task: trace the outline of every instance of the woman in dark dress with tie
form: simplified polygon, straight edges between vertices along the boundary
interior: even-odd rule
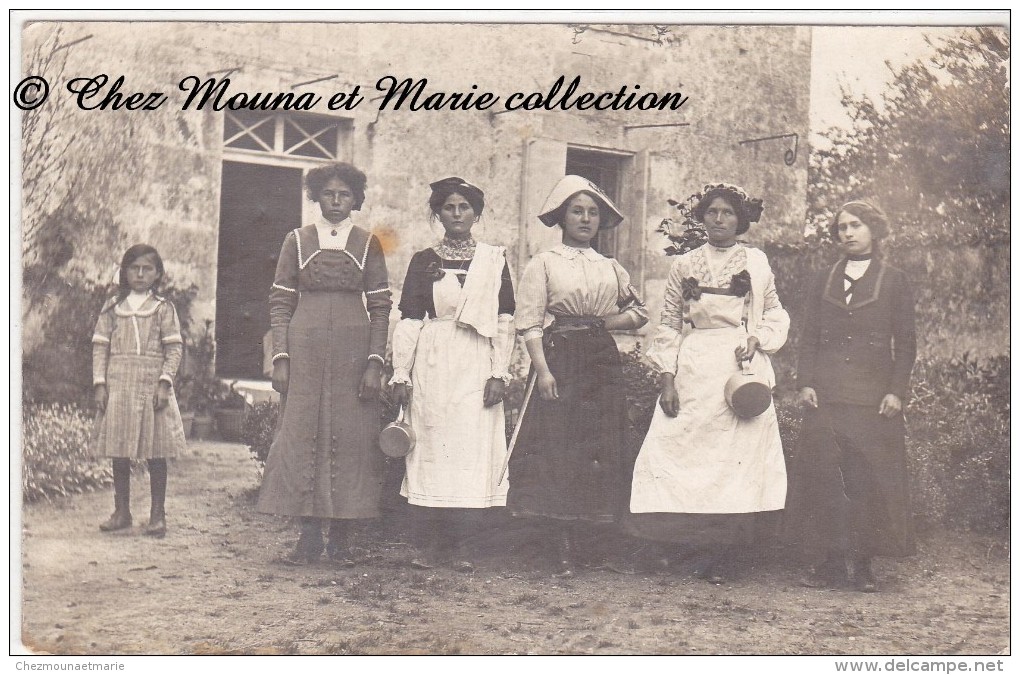
[[[818,276],[806,297],[805,328],[800,342],[798,372],[799,402],[804,408],[803,424],[791,470],[791,494],[787,505],[789,533],[816,562],[804,583],[815,587],[848,582],[862,592],[874,592],[878,585],[870,564],[873,556],[907,556],[914,552],[905,446],[903,409],[909,393],[909,380],[916,353],[914,302],[910,283],[905,273],[887,263],[879,254],[878,243],[888,232],[888,221],[880,209],[867,202],[853,200],[838,210],[830,226],[830,234],[838,241],[846,256]]]

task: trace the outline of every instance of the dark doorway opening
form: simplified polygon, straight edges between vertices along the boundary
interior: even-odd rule
[[[566,159],[566,174],[582,176],[595,183],[619,206],[620,202],[620,195],[624,166],[627,157],[615,154],[568,147]],[[611,257],[616,256],[617,240],[616,229],[602,229],[592,242],[592,247],[604,255]]]
[[[216,374],[223,378],[263,379],[263,338],[269,329],[267,297],[275,275],[276,263],[283,240],[288,231],[301,226],[302,169],[277,166],[224,161],[222,175],[216,305]]]

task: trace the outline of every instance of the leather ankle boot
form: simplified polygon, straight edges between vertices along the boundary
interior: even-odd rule
[[[149,521],[144,530],[145,536],[162,537],[166,535],[165,500],[167,477],[167,465],[165,458],[147,460],[150,477],[151,504]]]
[[[316,562],[324,550],[320,519],[312,517],[302,517],[301,522],[301,534],[293,550],[283,558],[283,563],[294,566],[301,566]]]
[[[335,519],[331,521],[328,536],[328,541],[326,545],[326,553],[330,561],[335,565],[346,568],[352,567],[356,564],[350,552],[350,533],[347,523],[341,520]]]
[[[856,556],[847,560],[847,571],[849,579],[856,590],[860,592],[873,593],[878,591],[878,584],[871,567],[871,559],[867,557]]]
[[[144,534],[148,536],[163,538],[166,533],[166,522],[164,509],[162,505],[159,506],[153,505],[148,522],[144,530]]]
[[[557,541],[557,552],[556,571],[554,576],[561,578],[570,578],[576,576],[575,567],[575,546],[573,534],[569,527],[565,527],[560,531]]]
[[[429,517],[425,522],[426,538],[423,549],[419,549],[419,553],[412,558],[409,564],[412,568],[424,570],[433,568],[442,562],[445,556],[443,534],[443,524],[441,519],[431,513]]]
[[[115,507],[113,514],[105,521],[99,525],[100,530],[106,532],[116,531],[132,527],[132,518],[130,512],[120,507]]]
[[[130,498],[130,460],[116,457],[113,461],[113,467],[115,511],[105,522],[101,523],[99,527],[101,531],[108,532],[130,528],[132,524],[132,519],[129,506]]]

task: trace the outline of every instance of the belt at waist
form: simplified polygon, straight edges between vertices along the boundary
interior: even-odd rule
[[[746,324],[742,322],[736,325],[708,326],[697,326],[689,319],[685,319],[685,321],[693,330],[704,331],[713,331],[742,330],[746,331]]]
[[[548,333],[562,333],[580,330],[604,330],[604,320],[598,317],[576,316],[563,316],[561,317],[556,317],[553,323],[544,330]]]

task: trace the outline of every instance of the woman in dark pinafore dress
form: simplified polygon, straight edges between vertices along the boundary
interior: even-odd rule
[[[379,395],[391,300],[383,251],[377,238],[350,221],[350,211],[361,209],[366,181],[364,174],[350,164],[334,164],[309,171],[306,181],[309,198],[319,203],[323,217],[316,223],[291,231],[284,240],[269,301],[273,341],[273,386],[283,394],[280,425],[268,457],[257,510],[261,512],[302,517],[301,538],[286,562],[299,565],[316,560],[325,548],[332,561],[351,566],[347,540],[349,520],[378,517],[385,458],[376,446],[381,423]],[[322,519],[330,519],[328,545],[323,545]]]

